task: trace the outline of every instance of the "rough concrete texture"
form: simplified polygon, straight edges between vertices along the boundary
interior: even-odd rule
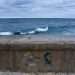
[[[5,44],[6,45],[2,44],[4,45],[0,45],[0,70],[3,71],[19,72],[29,72],[27,73],[34,72],[75,72],[75,48],[74,48],[75,46],[73,45],[71,46],[70,44],[69,46],[65,44],[65,45],[49,44],[23,44],[19,45]]]
[[[75,73],[56,73],[52,72],[44,73],[27,73],[15,72],[0,72],[0,75],[75,75]]]

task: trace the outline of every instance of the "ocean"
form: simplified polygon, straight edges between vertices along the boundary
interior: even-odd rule
[[[12,35],[16,36],[14,35],[41,35],[39,34],[44,35],[53,36],[57,35],[58,36],[64,36],[62,35],[67,36],[69,35],[70,36],[75,36],[75,19],[72,19],[68,18],[70,19],[65,18],[67,19],[61,18],[1,18],[0,21],[0,36],[8,35],[8,36]]]

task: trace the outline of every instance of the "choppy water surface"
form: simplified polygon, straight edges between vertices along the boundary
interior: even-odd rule
[[[37,35],[41,34],[42,35],[43,34],[44,35],[48,34],[46,35],[58,35],[62,36],[63,35],[67,35],[74,36],[75,34],[75,19],[62,19],[58,18],[60,19],[54,18],[56,19],[48,18],[17,18],[13,19],[15,18],[11,19],[13,18],[9,18],[7,19],[0,19],[0,35],[31,35],[29,34],[33,35]]]

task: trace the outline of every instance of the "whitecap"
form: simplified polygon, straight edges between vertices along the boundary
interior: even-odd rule
[[[11,32],[0,32],[0,35],[13,35],[13,33]]]
[[[35,31],[29,31],[28,34],[35,34]]]
[[[48,31],[48,27],[44,27],[46,28],[36,28],[35,31],[40,32],[47,32]]]

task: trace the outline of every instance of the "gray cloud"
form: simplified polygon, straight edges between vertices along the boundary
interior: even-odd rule
[[[0,17],[24,17],[22,18],[26,17],[24,18],[28,17],[29,19],[29,17],[34,18],[32,17],[36,18],[39,17],[37,18],[41,17],[41,18],[45,17],[48,18],[46,17],[51,18],[75,18],[75,12],[74,14],[75,10],[75,1],[73,0],[50,0],[52,1],[48,0],[0,0]]]

